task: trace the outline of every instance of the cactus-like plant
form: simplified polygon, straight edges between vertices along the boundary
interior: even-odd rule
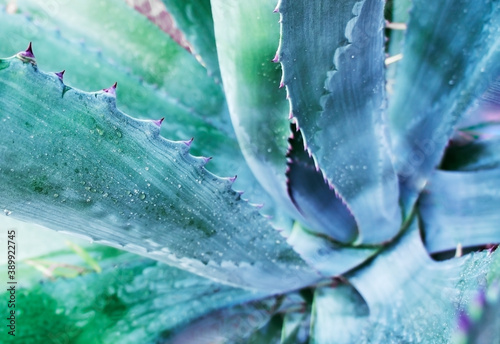
[[[32,47],[0,62],[0,204],[7,216],[87,238],[99,245],[73,249],[89,263],[90,269],[77,268],[78,276],[57,277],[40,261],[28,262],[53,277],[44,283],[19,275],[16,334],[4,338],[25,343],[411,343],[498,342],[500,261],[495,244],[500,243],[500,164],[498,127],[500,123],[500,2],[496,0],[460,1],[392,0],[280,0],[277,6],[268,0],[128,1],[138,12],[122,1],[54,1],[50,5],[32,0],[7,1],[1,11],[0,56],[9,56],[24,41],[34,41],[36,58]],[[61,250],[49,258],[74,267],[75,256]],[[407,33],[391,32],[391,28],[404,28]],[[108,89],[97,86],[118,81]],[[156,21],[171,37],[151,23]],[[67,70],[51,74],[42,70]]]

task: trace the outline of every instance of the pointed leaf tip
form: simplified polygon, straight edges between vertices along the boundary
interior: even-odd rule
[[[32,42],[30,42],[26,50],[24,51],[19,52],[16,56],[24,62],[28,62],[33,64],[37,64],[36,63],[35,57],[32,50]]]
[[[283,88],[285,86],[284,82],[280,82],[279,88]]]
[[[103,89],[103,92],[109,93],[111,95],[116,96],[116,94],[117,82],[116,82],[109,88]]]
[[[159,127],[161,127],[162,124],[164,120],[164,117],[158,120],[153,120],[152,122]]]
[[[272,62],[277,63],[279,62],[279,55],[280,54],[276,53],[274,59],[273,57]]]
[[[28,47],[24,53],[24,56],[27,57],[31,58],[35,58],[35,57],[32,50],[32,42],[30,42],[28,46]]]
[[[186,146],[190,147],[194,139],[194,138],[189,139],[191,140],[183,141],[183,142]]]
[[[61,81],[63,80],[63,75],[64,77],[65,70],[60,71],[62,72],[56,72],[55,75],[58,76]]]

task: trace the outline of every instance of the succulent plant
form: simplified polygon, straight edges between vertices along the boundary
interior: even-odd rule
[[[40,283],[35,271],[22,264],[17,303],[18,328],[15,337],[6,334],[6,339],[29,343],[409,343],[498,342],[500,261],[496,246],[500,241],[500,133],[500,4],[499,0],[458,1],[392,0],[280,0],[277,6],[268,0],[132,1],[54,1],[50,3],[22,0],[6,3],[1,10],[0,56],[9,56],[30,40],[28,49],[0,61],[0,206],[7,216],[88,239],[95,244],[59,251],[27,263],[51,278]],[[76,273],[53,273],[61,265]],[[65,263],[49,267],[47,259]]]

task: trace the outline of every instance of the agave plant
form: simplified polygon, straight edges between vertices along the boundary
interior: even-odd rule
[[[18,265],[27,274],[18,276],[16,337],[7,334],[5,338],[26,343],[429,343],[498,341],[500,259],[494,249],[500,241],[500,136],[500,2],[496,0],[460,1],[391,0],[282,0],[276,5],[268,0],[130,1],[20,1],[4,3],[1,15],[0,56],[15,56],[0,59],[0,206],[7,216],[88,239],[95,244],[74,249],[90,266],[59,278],[38,261],[28,262],[52,277],[40,284],[26,266]],[[79,257],[59,250],[46,257],[74,268]],[[27,50],[14,54],[32,40]]]

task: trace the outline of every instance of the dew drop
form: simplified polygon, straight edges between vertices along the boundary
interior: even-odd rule
[[[146,195],[143,193],[141,193],[139,197],[142,201],[143,200],[146,198]]]
[[[7,210],[9,209],[4,209],[4,213],[7,217],[8,216],[12,214],[12,211]]]

